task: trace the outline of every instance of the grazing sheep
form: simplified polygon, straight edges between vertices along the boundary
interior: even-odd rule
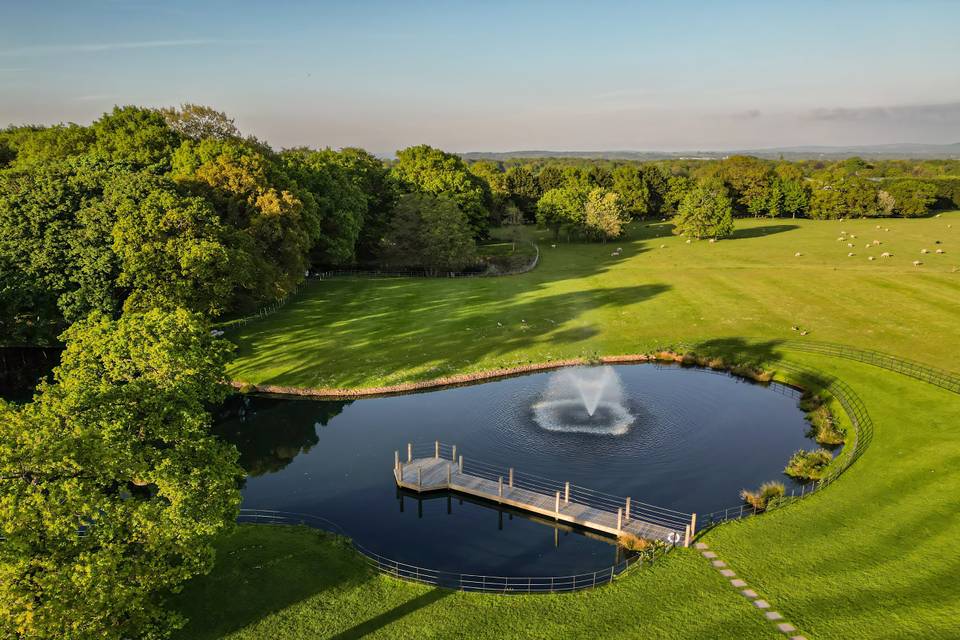
[[[849,248],[853,248],[854,247],[853,243],[847,243],[847,247]]]
[[[611,257],[615,257],[619,255],[617,252],[612,252],[611,255]]]
[[[929,250],[925,248],[920,250],[921,254],[928,254],[929,252]]]
[[[919,266],[923,264],[921,261],[917,260],[913,261],[913,263],[914,266]]]
[[[856,235],[854,234],[850,234],[849,238],[855,239],[856,237]]]
[[[666,248],[666,245],[662,244],[660,246],[661,249]]]
[[[688,244],[689,244],[693,241],[691,239],[687,239],[686,242]]]
[[[800,333],[801,336],[806,336],[809,332],[806,330],[802,331]]]
[[[847,257],[852,257],[856,255],[852,252],[851,252],[847,254],[849,256]]]
[[[714,238],[710,238],[709,241],[711,244],[716,242],[716,239]]]
[[[942,254],[944,253],[943,249],[937,249],[936,252],[938,254]]]
[[[868,260],[871,261],[875,260],[874,256],[870,256],[869,255]]]
[[[841,236],[842,237],[838,237],[837,240],[838,242],[843,241],[846,239],[845,237]]]
[[[555,244],[551,244],[551,248],[555,248],[558,246]]]
[[[874,245],[878,245],[882,244],[881,241],[877,240],[875,240],[871,243]]]
[[[868,249],[871,248],[872,245],[870,244],[865,244],[864,247]]]
[[[881,225],[876,225],[876,229],[881,229]]]
[[[881,254],[882,259],[883,258],[888,258],[892,256],[892,254],[888,252],[885,252]]]
[[[796,252],[795,255],[795,257],[801,257],[802,255],[802,253],[800,252]]]

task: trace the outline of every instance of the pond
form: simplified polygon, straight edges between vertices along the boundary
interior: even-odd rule
[[[397,491],[392,470],[395,450],[405,451],[407,443],[454,443],[465,458],[485,461],[684,512],[704,513],[739,504],[739,491],[773,479],[792,485],[782,471],[792,452],[815,445],[806,435],[808,426],[798,406],[799,391],[780,384],[761,385],[720,372],[669,365],[637,364],[540,373],[410,395],[338,401],[249,396],[216,424],[217,432],[238,446],[248,476],[243,487],[243,507],[309,513],[334,521],[362,546],[395,560],[441,570],[492,575],[525,576],[567,575],[610,567],[619,554],[613,540],[446,493],[418,496]]]

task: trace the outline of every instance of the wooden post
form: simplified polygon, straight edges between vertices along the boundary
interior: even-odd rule
[[[618,506],[617,517],[617,533],[620,534],[622,529],[622,524],[623,508]]]
[[[689,547],[690,537],[690,528],[689,524],[685,526],[684,544],[683,547]]]
[[[625,513],[625,521],[629,521],[631,517],[631,499],[629,496],[626,498]]]
[[[512,488],[513,486],[513,482],[514,470],[513,468],[509,468],[509,487]]]
[[[422,467],[418,467],[417,470],[417,483],[418,491],[421,487],[422,481]]]
[[[398,461],[398,465],[397,469],[399,482],[402,483],[403,481],[403,463]]]
[[[408,443],[407,448],[408,458],[407,463],[412,462],[412,443]]]
[[[559,515],[560,507],[560,491],[556,491],[555,500],[555,511],[557,517]]]
[[[456,445],[452,445],[452,461],[456,462],[457,458],[457,449]]]
[[[437,439],[435,442],[435,459],[439,459],[439,442]]]
[[[452,469],[452,464],[448,462],[447,469],[447,481],[448,487],[451,483]]]
[[[461,475],[463,472],[463,455],[459,456],[459,467],[458,471]]]
[[[568,480],[565,484],[564,502],[565,504],[569,504],[569,503],[570,484]]]
[[[400,464],[399,459],[399,451],[397,450],[396,449],[395,454],[394,469],[398,469]]]
[[[696,513],[692,513],[691,518],[691,522],[690,527],[691,537],[695,536],[696,528],[697,515]]]
[[[499,476],[498,481],[498,497],[501,498],[503,497],[503,476]]]

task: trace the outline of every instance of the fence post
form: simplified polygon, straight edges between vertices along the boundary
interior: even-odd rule
[[[570,503],[569,502],[570,484],[569,481],[565,482],[565,486],[564,501],[565,505]]]
[[[631,515],[631,499],[629,496],[626,498],[625,511],[625,520],[629,522]]]
[[[407,461],[408,463],[412,461],[412,443],[408,443],[407,448],[408,459]]]
[[[557,518],[558,518],[560,510],[560,491],[556,491],[555,498],[555,514]]]
[[[394,468],[395,470],[399,468],[400,463],[399,458],[399,450],[395,450]]]
[[[513,468],[509,468],[509,487],[512,488],[513,486],[513,482],[514,470]]]
[[[435,439],[435,459],[439,459],[439,441]]]
[[[452,445],[452,457],[451,459],[455,462],[457,459],[457,447],[454,443],[454,445]]]
[[[422,481],[422,467],[418,467],[417,470],[417,483],[418,491],[421,487]]]
[[[617,533],[620,534],[622,529],[622,524],[623,508],[618,506],[617,517]]]
[[[683,547],[689,547],[690,539],[690,526],[688,523],[685,527],[684,543]]]
[[[696,531],[697,514],[692,512],[691,517],[691,521],[690,526],[691,536],[694,536]]]
[[[499,476],[498,481],[498,497],[502,499],[503,495],[503,476]]]
[[[397,469],[398,473],[398,478],[399,476],[398,482],[402,484],[404,479],[403,474],[403,463],[399,461]]]
[[[463,457],[461,454],[459,457],[459,467],[458,472],[463,475],[463,463],[464,465]]]

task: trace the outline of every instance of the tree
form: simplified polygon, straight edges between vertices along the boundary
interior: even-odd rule
[[[616,192],[599,187],[590,192],[588,196],[585,211],[585,225],[589,232],[604,241],[620,236],[629,217],[624,207],[621,196]]]
[[[540,199],[537,204],[537,223],[542,226],[553,230],[555,239],[559,239],[559,235],[561,228],[565,227],[569,230],[582,226],[585,220],[585,211],[588,191],[582,188],[574,187],[564,187],[548,191]]]
[[[224,113],[207,106],[186,103],[181,105],[179,109],[173,107],[161,109],[160,112],[171,129],[184,137],[199,140],[205,138],[223,139],[240,137],[240,133],[233,120]]]
[[[884,182],[884,190],[894,202],[892,212],[903,217],[914,217],[926,215],[937,198],[936,188],[931,184],[915,180],[895,180]]]
[[[41,386],[33,402],[21,407],[0,404],[0,636],[43,639],[161,637],[183,622],[177,614],[164,608],[163,596],[212,566],[214,538],[235,520],[240,499],[238,485],[242,476],[235,448],[210,436],[206,404],[223,401],[227,342],[212,337],[204,320],[181,309],[168,314],[156,310],[143,314],[125,314],[118,322],[96,313],[72,326],[64,335],[67,345],[53,383]]]
[[[698,180],[683,198],[674,221],[674,233],[698,239],[726,237],[733,232],[732,204],[723,184],[716,180]]]
[[[445,196],[453,200],[466,215],[475,240],[487,236],[488,228],[489,208],[491,197],[485,182],[470,172],[460,157],[425,145],[420,145],[407,148],[397,152],[397,161],[391,169],[391,173],[405,191],[409,193],[422,193],[438,196]]]
[[[109,163],[120,163],[134,169],[148,169],[159,173],[169,170],[172,153],[180,143],[179,135],[169,127],[164,117],[159,111],[131,106],[115,107],[111,113],[106,114],[92,124],[91,129],[95,137],[91,152],[94,156]]]
[[[522,165],[517,165],[509,168],[504,175],[504,181],[511,200],[523,211],[527,219],[534,220],[536,213],[536,204],[542,193],[536,177],[529,167]]]
[[[426,194],[407,194],[400,198],[393,215],[389,232],[386,239],[387,258],[391,266],[425,268],[433,271],[458,270],[473,265],[477,262],[476,247],[467,218],[452,199],[444,196],[437,197]]]
[[[621,165],[614,169],[612,176],[612,189],[621,195],[624,208],[634,217],[643,218],[651,214],[653,209],[651,189],[646,178],[646,172],[638,165]]]
[[[554,189],[565,186],[565,179],[563,170],[555,164],[547,164],[541,169],[537,175],[537,180],[541,194]]]

